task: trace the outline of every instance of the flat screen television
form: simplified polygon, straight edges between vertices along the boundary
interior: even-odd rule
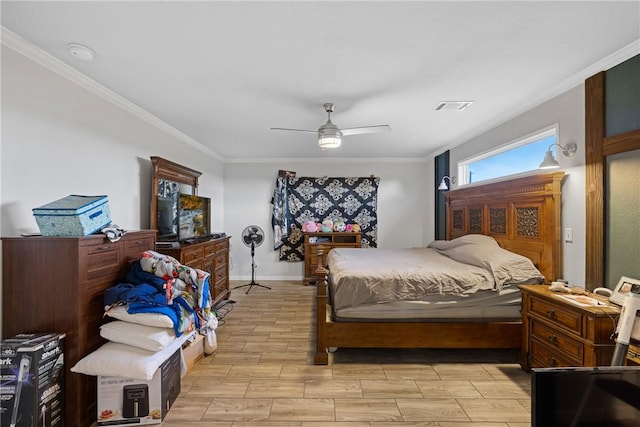
[[[181,242],[193,242],[205,239],[211,236],[210,222],[211,208],[211,202],[210,198],[187,194],[180,193],[178,197],[178,240]]]
[[[532,410],[532,427],[559,427],[563,426],[590,427],[600,426],[613,427],[640,426],[640,366],[549,368],[532,368],[532,392],[531,396]]]

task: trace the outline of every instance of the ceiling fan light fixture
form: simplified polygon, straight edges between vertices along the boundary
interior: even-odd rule
[[[328,117],[327,122],[316,131],[305,129],[284,128],[276,127],[272,127],[271,130],[293,131],[297,132],[316,133],[318,144],[322,149],[330,149],[340,147],[344,136],[382,132],[391,130],[390,125],[378,125],[347,128],[338,128],[331,120],[331,114],[336,106],[332,103],[325,103],[324,107]]]
[[[337,148],[341,146],[342,140],[342,133],[336,129],[320,129],[318,132],[318,143],[321,148]]]

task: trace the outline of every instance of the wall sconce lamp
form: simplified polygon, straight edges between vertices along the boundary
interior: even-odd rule
[[[448,179],[452,185],[456,183],[456,178],[455,176],[452,178],[448,176],[444,176],[441,181],[438,187],[438,190],[442,191],[445,190],[449,190],[449,188],[445,181],[445,179]]]
[[[576,154],[577,148],[577,144],[574,142],[568,142],[565,146],[555,143],[550,145],[542,162],[539,167],[539,169],[550,169],[557,168],[561,167],[551,151],[551,149],[554,145],[559,147],[562,151],[563,155],[567,157],[571,157]]]

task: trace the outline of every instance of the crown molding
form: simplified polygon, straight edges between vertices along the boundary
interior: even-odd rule
[[[18,35],[2,25],[0,36],[2,45],[11,49],[96,95],[127,112],[135,116],[207,155],[223,163],[227,160],[209,148],[130,101],[99,83]]]

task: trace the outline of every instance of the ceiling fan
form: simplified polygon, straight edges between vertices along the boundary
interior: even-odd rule
[[[328,116],[328,121],[316,130],[293,129],[287,128],[271,128],[271,130],[278,130],[302,132],[313,133],[317,133],[318,139],[318,143],[321,148],[336,148],[341,145],[343,136],[390,131],[391,129],[389,125],[379,125],[341,129],[336,126],[331,120],[331,113],[333,113],[335,106],[333,103],[325,103],[324,106]]]

